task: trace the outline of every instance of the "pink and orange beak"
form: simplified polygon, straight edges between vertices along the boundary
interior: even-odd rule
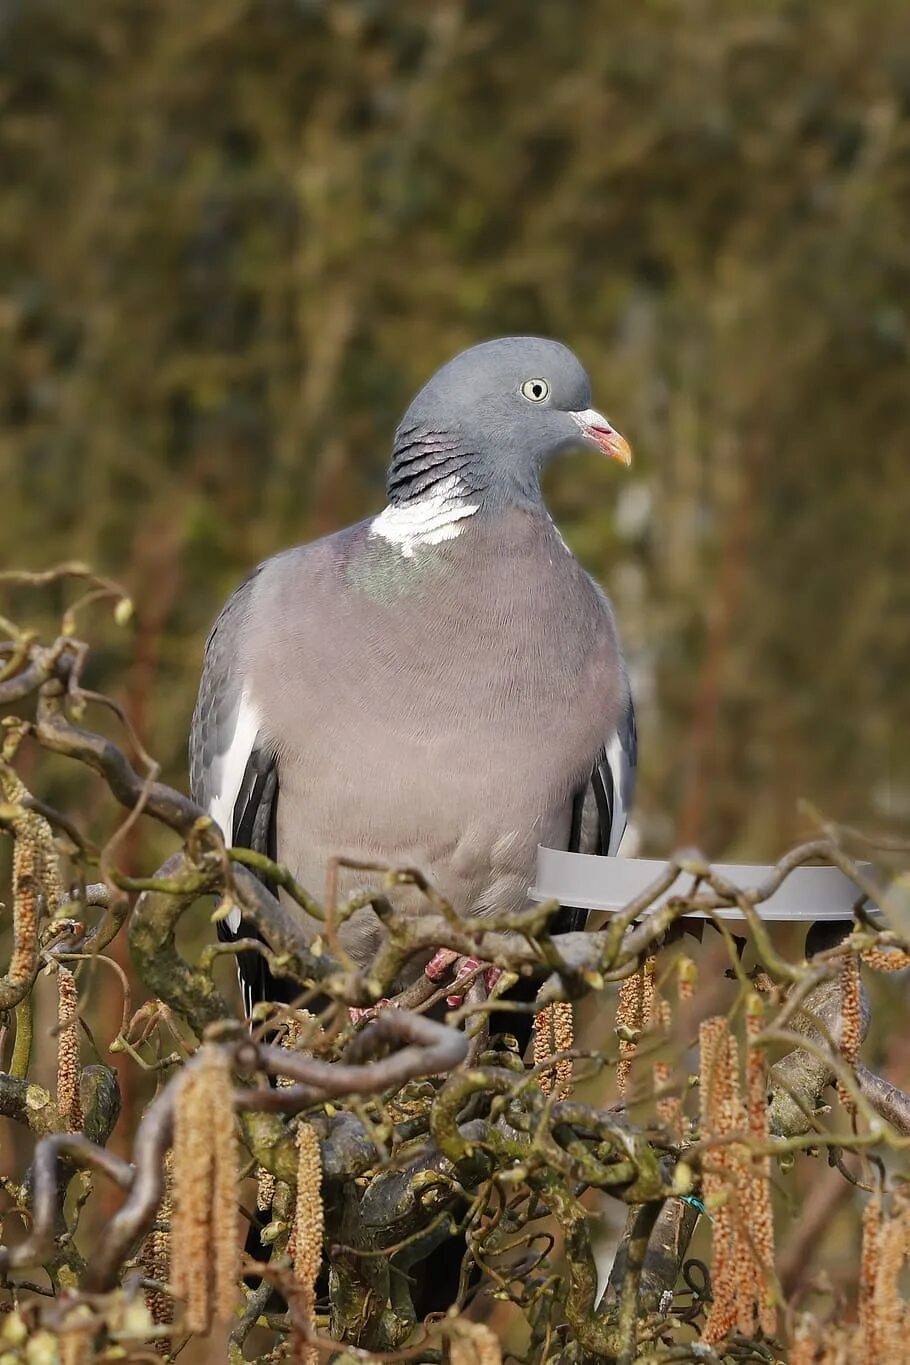
[[[570,414],[578,426],[586,442],[594,446],[623,465],[629,466],[632,459],[631,449],[627,441],[611,427],[606,418],[594,409],[578,410]]]

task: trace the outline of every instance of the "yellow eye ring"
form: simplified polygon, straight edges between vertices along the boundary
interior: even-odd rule
[[[521,394],[529,401],[535,403],[541,403],[549,396],[550,390],[547,381],[541,378],[532,378],[525,381],[521,386]]]

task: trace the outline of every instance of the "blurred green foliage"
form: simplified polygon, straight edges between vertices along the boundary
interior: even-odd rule
[[[4,564],[37,567],[76,556],[126,581],[138,603],[129,652],[114,631],[96,658],[94,682],[112,684],[169,776],[180,778],[203,637],[223,598],[258,558],[379,509],[391,429],[413,390],[451,353],[486,336],[530,330],[560,337],[577,349],[594,378],[595,400],[633,443],[637,460],[629,477],[586,456],[568,457],[548,477],[551,506],[575,551],[613,594],[631,658],[644,744],[640,816],[649,849],[696,837],[712,855],[771,857],[799,831],[798,798],[868,826],[910,814],[910,476],[910,19],[905,0],[728,0],[498,0],[1,0],[0,11],[0,550]]]

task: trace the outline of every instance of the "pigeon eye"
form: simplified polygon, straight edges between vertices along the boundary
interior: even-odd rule
[[[535,403],[543,402],[549,395],[550,390],[547,382],[541,378],[533,378],[525,381],[521,386],[521,394],[528,400]]]

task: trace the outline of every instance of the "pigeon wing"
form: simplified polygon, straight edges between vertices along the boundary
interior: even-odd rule
[[[590,779],[575,797],[568,851],[605,856],[616,856],[626,829],[634,797],[638,751],[635,715],[631,694],[626,690],[626,703],[615,731],[604,743],[594,762]],[[563,932],[584,929],[588,911],[564,906],[557,921],[557,930]]]
[[[246,691],[239,644],[248,616],[254,573],[233,595],[217,620],[206,643],[203,672],[190,734],[190,782],[193,798],[214,818],[230,846],[246,848],[276,859],[276,821],[280,776],[276,757],[260,731]],[[280,1000],[288,997],[288,984],[272,977],[260,952],[250,950],[237,953],[238,972],[246,1013],[261,999]],[[236,907],[216,925],[220,941],[261,937],[254,926],[244,921]],[[274,891],[266,877],[261,879]]]

